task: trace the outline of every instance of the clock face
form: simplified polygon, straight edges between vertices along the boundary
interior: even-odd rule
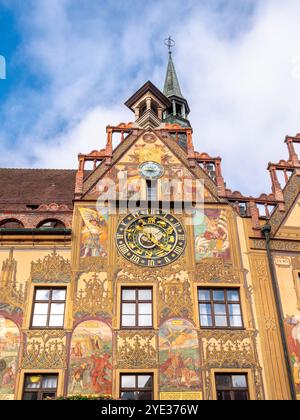
[[[157,267],[164,266],[173,262],[179,258],[183,253],[185,249],[186,243],[185,231],[181,223],[172,215],[158,210],[156,211],[142,211],[135,214],[129,214],[120,224],[117,231],[117,246],[120,253],[128,260],[140,266]]]
[[[143,177],[147,179],[152,180],[158,179],[162,177],[164,173],[164,168],[159,164],[155,162],[144,162],[140,167],[140,172]]]

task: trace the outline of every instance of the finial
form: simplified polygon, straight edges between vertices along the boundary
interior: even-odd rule
[[[165,44],[168,48],[170,56],[172,53],[172,48],[175,47],[176,43],[175,42],[170,35],[166,40],[165,38]]]

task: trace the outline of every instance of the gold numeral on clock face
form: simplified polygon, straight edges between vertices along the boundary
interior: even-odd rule
[[[126,254],[128,251],[128,249],[126,245],[124,244],[120,246],[119,245],[119,249],[122,254]]]
[[[131,261],[137,264],[140,262],[140,257],[133,255],[130,259]]]
[[[183,248],[182,248],[178,246],[177,246],[174,251],[174,252],[176,255],[180,255],[183,251]]]
[[[154,260],[150,260],[149,262],[148,260],[148,266],[150,267],[154,267],[155,265],[155,264]]]

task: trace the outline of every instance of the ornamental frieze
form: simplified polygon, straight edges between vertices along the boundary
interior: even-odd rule
[[[271,250],[275,251],[296,252],[300,252],[300,242],[284,240],[271,240],[270,245]],[[266,241],[262,239],[253,239],[251,248],[261,250],[266,250]]]
[[[165,267],[154,268],[145,268],[137,266],[136,265],[125,260],[121,256],[117,256],[117,262],[118,272],[115,279],[119,282],[134,282],[132,283],[141,282],[157,282],[164,279],[172,279],[176,273],[180,272],[182,268],[187,266],[187,262],[185,256],[181,257],[175,262]]]
[[[111,316],[112,310],[112,296],[108,286],[107,273],[92,273],[86,274],[80,277],[78,283],[78,290],[74,300],[74,318],[80,318],[88,315],[91,316],[102,316],[107,317]]]
[[[87,273],[90,272],[96,272],[103,271],[107,270],[108,265],[107,258],[97,257],[83,257],[85,258],[80,258],[79,269],[79,271]]]
[[[70,261],[64,258],[56,252],[55,248],[52,253],[53,254],[48,255],[42,260],[40,259],[36,262],[31,262],[31,278],[33,283],[69,283],[71,280],[71,268]]]
[[[196,276],[195,281],[201,283],[219,283],[240,284],[242,280],[242,270],[233,268],[232,264],[221,259],[204,259],[200,264],[196,264]]]
[[[118,332],[117,339],[117,367],[121,369],[146,369],[157,368],[158,364],[157,339],[157,333],[153,331],[142,331],[136,332],[126,331]]]
[[[161,323],[166,319],[178,317],[193,320],[193,305],[191,293],[191,286],[186,272],[182,271],[174,275],[173,275],[171,279],[161,280],[159,282],[159,313]]]
[[[204,366],[207,368],[250,368],[257,367],[258,362],[256,350],[256,333],[245,331],[210,331],[206,332],[202,330],[199,334],[202,343],[203,359]]]
[[[25,333],[22,363],[22,369],[66,369],[66,358],[67,354],[66,349],[66,331],[29,331]]]

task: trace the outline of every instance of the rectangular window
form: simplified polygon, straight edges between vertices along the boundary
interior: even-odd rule
[[[147,200],[150,201],[157,201],[158,199],[158,184],[157,180],[147,180]]]
[[[199,312],[200,316],[200,322],[201,328],[239,329],[243,328],[243,323],[240,298],[240,293],[238,289],[198,289]]]
[[[24,390],[23,395],[23,400],[35,401],[39,400],[54,399],[57,395],[58,375],[47,375],[31,374],[25,376]]]
[[[152,297],[153,293],[151,288],[122,288],[121,317],[121,327],[130,329],[135,328],[153,328],[153,302]]]
[[[248,387],[248,380],[247,375],[243,374],[217,374],[216,378],[217,400],[222,401],[246,401],[250,399]]]
[[[123,374],[120,378],[120,394],[121,400],[144,400],[148,401],[153,400],[153,374]]]
[[[37,288],[35,291],[32,320],[31,325],[32,328],[40,328],[59,329],[63,328],[64,324],[65,307],[66,299],[66,288]]]

